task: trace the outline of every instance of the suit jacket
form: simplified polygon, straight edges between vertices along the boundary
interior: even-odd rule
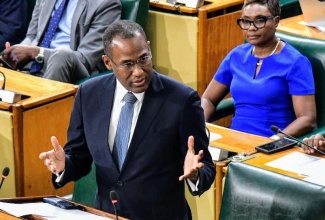
[[[74,13],[71,28],[71,32],[70,39],[71,37],[70,47],[75,53],[78,58],[84,65],[90,73],[97,73],[106,70],[101,58],[104,53],[103,49],[102,36],[107,26],[120,18],[121,14],[121,5],[119,0],[79,0]],[[22,42],[22,44],[33,45],[35,46],[39,44],[45,32],[53,10],[57,0],[36,0],[36,2],[33,13],[32,19],[29,25],[26,37]],[[45,59],[47,60],[54,51],[53,49],[45,49]]]
[[[71,180],[75,181],[89,173],[93,161],[96,167],[96,178],[98,186],[95,204],[96,208],[113,213],[114,209],[110,200],[110,191],[115,190],[119,199],[117,207],[121,216],[133,219],[190,219],[188,206],[185,198],[184,183],[177,180],[183,173],[184,160],[188,149],[187,141],[189,136],[193,135],[195,139],[195,150],[196,154],[203,148],[205,157],[201,160],[205,165],[199,172],[199,186],[198,195],[209,189],[215,178],[215,168],[208,150],[208,139],[206,134],[204,118],[198,93],[192,89],[163,75],[153,72],[153,78],[145,95],[133,136],[122,168],[120,172],[115,163],[108,145],[108,133],[116,82],[115,74],[110,74],[89,80],[80,85],[75,100],[68,132],[68,141],[65,147],[66,155],[66,169],[60,187]]]
[[[5,48],[5,44],[8,40],[12,45],[22,42],[20,41],[24,38],[26,34],[28,23],[28,6],[26,0],[1,0],[0,3],[0,51],[2,52]]]

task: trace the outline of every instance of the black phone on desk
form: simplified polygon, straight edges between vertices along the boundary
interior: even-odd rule
[[[255,148],[256,150],[260,152],[267,153],[265,154],[270,154],[284,150],[292,147],[297,144],[297,142],[291,139],[287,138],[283,138],[276,140],[256,147]]]
[[[16,68],[14,67],[6,61],[1,57],[0,58],[0,63],[3,65],[1,66],[9,69],[16,70]]]
[[[76,209],[83,210],[83,207],[79,205],[75,204],[72,202],[56,197],[45,197],[47,198],[43,198],[43,202],[59,207],[65,209]]]

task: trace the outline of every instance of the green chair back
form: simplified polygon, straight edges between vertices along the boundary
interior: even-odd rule
[[[94,164],[92,164],[92,169],[88,175],[82,178],[75,182],[72,198],[73,201],[92,207],[94,207],[94,202],[97,186],[96,177],[95,173],[96,173],[95,169],[96,169]]]
[[[308,38],[300,36],[277,32],[276,35],[281,39],[287,42],[295,48],[301,53],[308,58],[311,63],[312,67],[315,85],[316,92],[315,97],[316,101],[317,119],[317,127],[314,132],[319,133],[325,133],[325,128],[323,128],[325,125],[325,85],[325,40],[319,40],[311,38]],[[306,135],[310,137],[310,134]],[[298,138],[302,139],[303,137]]]
[[[321,219],[325,219],[325,187],[318,185],[270,171],[239,162],[231,162],[228,167],[226,177],[219,220],[251,220],[253,219],[264,220],[287,219],[285,220],[310,219],[316,220]]]
[[[279,0],[279,2],[281,9],[281,19],[283,19],[295,16],[302,14],[302,11],[300,5],[299,0]]]
[[[120,0],[122,6],[121,19],[124,20],[131,20],[136,22],[141,25],[145,32],[147,21],[149,9],[149,0]],[[77,85],[89,79],[103,75],[110,73],[112,73],[112,71],[107,71],[94,75],[89,76],[77,81],[73,83]]]

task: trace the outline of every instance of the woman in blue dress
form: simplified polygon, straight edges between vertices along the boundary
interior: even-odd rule
[[[269,128],[273,125],[277,126],[286,133],[296,137],[303,135],[312,130],[316,124],[315,88],[311,65],[308,59],[286,42],[276,37],[275,33],[280,19],[280,8],[278,0],[246,0],[242,10],[242,17],[236,21],[243,32],[248,43],[239,46],[234,49],[228,54],[219,67],[213,78],[202,96],[202,106],[204,109],[205,119],[208,120],[215,110],[215,106],[230,92],[235,102],[235,114],[232,120],[231,128],[237,130],[268,137],[273,136],[274,132]]]

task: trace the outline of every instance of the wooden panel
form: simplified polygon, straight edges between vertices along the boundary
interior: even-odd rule
[[[12,113],[7,111],[1,111],[0,109],[0,172],[2,172],[5,167],[8,167],[10,170],[9,174],[5,181],[4,181],[0,191],[0,196],[1,198],[8,197],[12,197],[16,196],[15,178],[15,174],[14,153],[13,128]]]
[[[236,24],[236,20],[241,16],[241,12],[239,11],[215,17],[209,19],[205,22],[202,23],[202,32],[203,36],[198,40],[203,41],[202,54],[200,54],[199,61],[201,65],[200,72],[200,76],[202,76],[202,81],[199,82],[199,93],[202,94],[213,77],[215,73],[222,61],[231,50],[240,44],[244,43],[244,39],[243,34],[241,30]]]
[[[209,19],[209,13],[206,11],[200,10],[199,17],[199,53],[198,62],[199,66],[198,81],[198,91],[201,96],[204,93],[205,89],[212,79],[219,66],[228,53],[237,46],[244,43],[244,37],[241,29],[237,26],[236,21],[241,15],[241,11],[237,11],[228,13],[226,9],[223,15],[217,16],[213,16]],[[232,115],[221,119],[213,123],[226,127],[229,127],[231,123]],[[230,98],[230,95],[226,96]]]
[[[23,178],[24,184],[24,196],[55,195],[66,195],[72,193],[73,183],[72,183],[56,191],[52,185],[50,172],[46,168],[42,161],[38,157],[41,152],[51,150],[52,146],[50,140],[50,136],[56,136],[58,139],[60,144],[63,145],[67,142],[67,131],[74,98],[75,97],[71,96],[64,99],[60,100],[28,110],[23,112],[23,154],[24,174]],[[19,179],[20,182],[23,179]]]

